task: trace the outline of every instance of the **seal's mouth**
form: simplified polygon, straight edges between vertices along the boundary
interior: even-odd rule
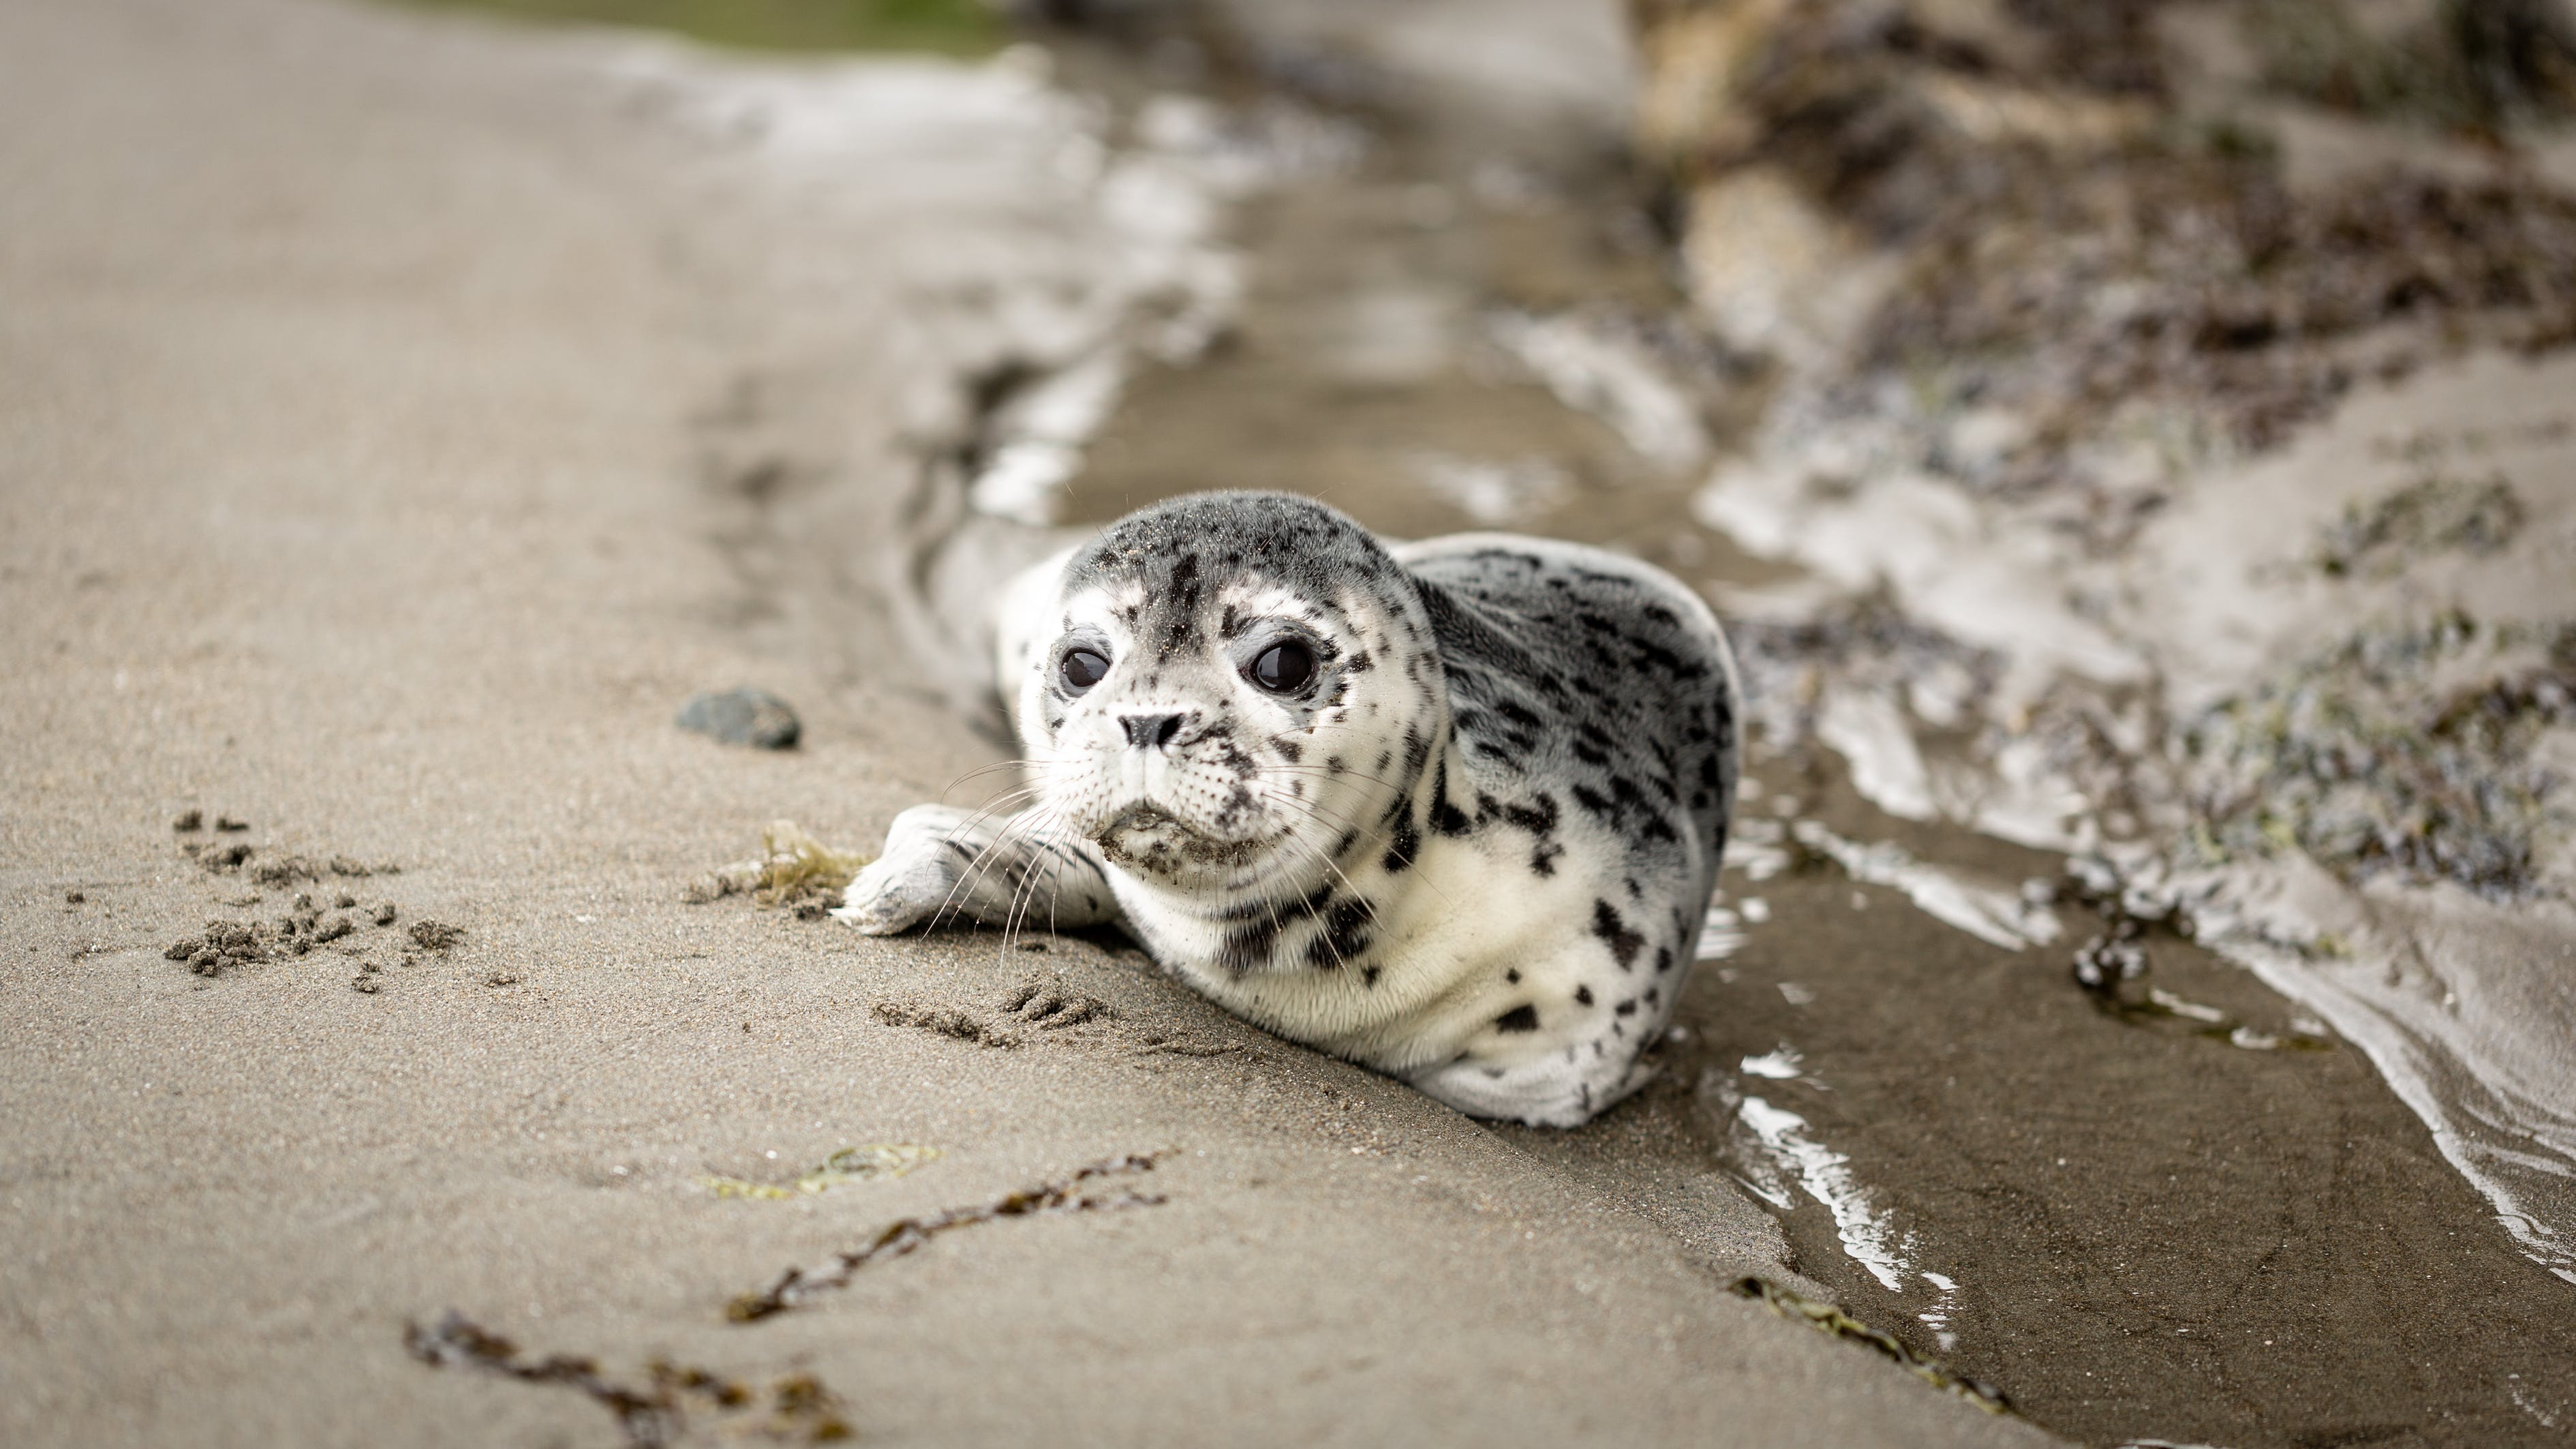
[[[1110,862],[1159,875],[1171,875],[1188,868],[1240,865],[1261,853],[1261,842],[1217,839],[1156,805],[1140,802],[1114,814],[1094,831],[1092,838]]]

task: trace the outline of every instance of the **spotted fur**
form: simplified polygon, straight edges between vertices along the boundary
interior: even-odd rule
[[[1379,1068],[1470,1114],[1568,1126],[1586,1121],[1640,1084],[1639,1053],[1662,1030],[1688,971],[1725,836],[1737,775],[1736,700],[1727,644],[1705,605],[1671,577],[1631,559],[1567,543],[1475,534],[1389,548],[1332,508],[1290,496],[1223,492],[1176,499],[1131,516],[1023,578],[1004,602],[998,665],[1033,771],[1037,804],[1003,822],[925,808],[900,818],[884,859],[851,885],[842,917],[871,931],[902,930],[947,908],[977,921],[1120,922],[1163,966],[1230,1010],[1286,1036]],[[1246,676],[1261,651],[1286,638],[1305,643],[1318,663],[1311,681],[1275,694]],[[1076,648],[1108,660],[1107,674],[1085,690],[1067,683],[1062,660]]]

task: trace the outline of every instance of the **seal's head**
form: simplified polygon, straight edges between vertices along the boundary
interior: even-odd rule
[[[1428,619],[1410,577],[1363,528],[1328,506],[1285,495],[1216,492],[1177,499],[1127,516],[1072,556],[1018,692],[1019,727],[1035,768],[1039,810],[1095,843],[1118,870],[1211,912],[1304,896],[1332,878],[1339,859],[1411,818],[1400,806],[1448,731],[1446,693]]]

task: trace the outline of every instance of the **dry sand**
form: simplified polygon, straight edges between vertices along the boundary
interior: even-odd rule
[[[1001,101],[990,146],[941,154],[894,126],[880,161],[786,187],[740,181],[724,147],[667,118],[594,47],[288,0],[26,0],[0,9],[0,890],[7,922],[0,1131],[0,1440],[9,1443],[617,1443],[616,1423],[580,1395],[415,1363],[402,1332],[453,1307],[537,1350],[590,1354],[628,1378],[657,1355],[756,1380],[810,1370],[874,1442],[1492,1441],[1985,1443],[2042,1439],[1727,1292],[1743,1272],[1781,1274],[1778,1230],[1715,1175],[1676,1178],[1644,1202],[1555,1165],[1391,1082],[1261,1036],[1097,943],[1008,952],[990,935],[876,942],[734,901],[683,906],[679,886],[781,815],[854,843],[985,756],[898,661],[879,586],[917,471],[906,445],[991,344],[965,306],[979,267],[1037,275],[1073,254],[1023,254],[1050,230]],[[1099,1159],[1151,1151],[1156,1205],[972,1227],[769,1323],[728,1325],[725,1302],[911,1214],[984,1202]],[[212,918],[267,919],[343,888],[402,914],[307,954],[200,977],[162,951]],[[800,703],[806,744],[784,755],[725,749],[669,725],[690,692],[751,680]],[[704,1174],[786,1179],[843,1145],[925,1143],[946,1155],[905,1177],[781,1201],[720,1199]],[[183,838],[400,865],[400,874],[265,887],[195,865]],[[1026,976],[1105,1002],[1115,1015],[1051,1032],[1006,1009]],[[877,1009],[967,1016],[1011,1047],[885,1022]],[[405,950],[403,927],[432,918],[465,928],[451,951]],[[937,119],[939,84],[892,66],[883,80]],[[176,836],[184,809],[248,820],[244,834]]]

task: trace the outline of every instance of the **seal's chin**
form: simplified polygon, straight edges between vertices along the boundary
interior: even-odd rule
[[[1115,813],[1092,833],[1104,857],[1114,865],[1176,884],[1190,884],[1237,869],[1258,858],[1265,846],[1258,840],[1230,841],[1211,836],[1154,804],[1141,802]]]

